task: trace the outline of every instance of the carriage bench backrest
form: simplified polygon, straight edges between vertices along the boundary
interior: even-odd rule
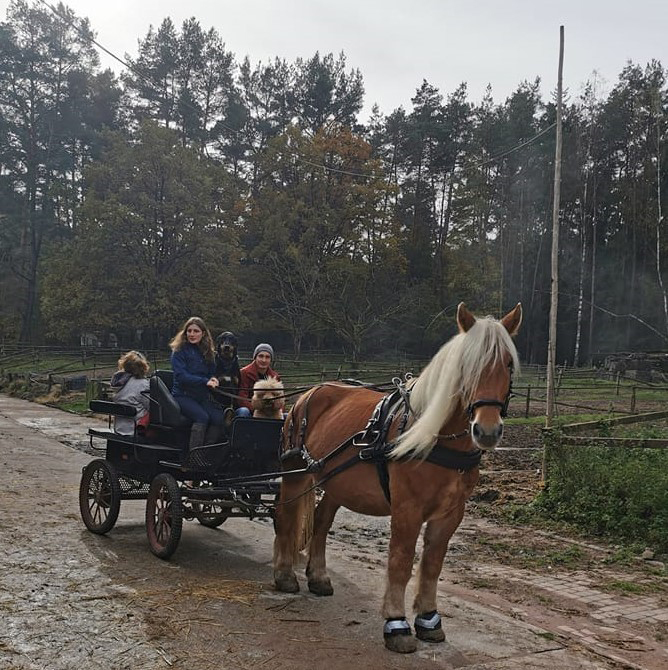
[[[130,405],[108,401],[96,400],[91,400],[89,403],[90,410],[95,413],[113,416],[132,417],[136,417],[136,408]]]
[[[186,428],[190,426],[192,422],[181,414],[179,406],[161,377],[156,374],[149,378],[150,392],[150,415],[152,424],[157,424],[174,428]]]
[[[155,376],[159,377],[163,382],[169,391],[171,391],[173,386],[173,374],[174,374],[172,370],[160,369],[155,370]]]

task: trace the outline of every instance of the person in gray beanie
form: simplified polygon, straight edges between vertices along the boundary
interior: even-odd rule
[[[240,398],[236,402],[237,406],[236,415],[241,416],[248,417],[252,416],[252,410],[251,399],[253,395],[253,388],[256,381],[273,377],[280,382],[280,376],[271,366],[274,359],[274,351],[271,345],[266,343],[260,343],[254,349],[252,362],[244,367],[240,371],[240,385],[239,394]]]

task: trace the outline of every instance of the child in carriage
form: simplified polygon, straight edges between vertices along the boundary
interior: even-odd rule
[[[114,420],[114,432],[123,435],[134,435],[137,426],[147,426],[149,419],[149,382],[147,375],[150,366],[145,357],[139,351],[131,350],[122,356],[118,362],[118,370],[111,378],[111,388],[114,392],[114,402],[129,405],[136,408],[137,412],[135,418],[129,417],[116,416]]]

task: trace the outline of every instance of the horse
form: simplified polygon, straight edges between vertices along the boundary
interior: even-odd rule
[[[271,376],[266,379],[255,382],[251,402],[253,409],[253,418],[283,419],[283,411],[285,407],[285,395],[283,383]]]
[[[300,587],[292,566],[298,556],[305,522],[311,513],[312,528],[306,570],[309,591],[320,596],[332,595],[333,589],[326,567],[325,551],[327,535],[339,506],[374,517],[391,515],[391,534],[382,609],[384,645],[393,652],[410,653],[417,649],[417,639],[436,643],[446,640],[436,602],[437,583],[450,539],[462,520],[466,502],[478,481],[481,453],[495,449],[502,437],[503,423],[511,393],[513,371],[519,368],[518,355],[512,339],[520,327],[523,312],[520,303],[499,320],[489,317],[478,319],[460,302],[457,311],[458,333],[440,348],[419,377],[403,382],[396,380],[397,391],[389,396],[373,389],[333,382],[314,387],[301,396],[287,415],[280,449],[284,471],[276,513],[273,569],[276,590],[294,594]],[[414,607],[415,638],[405,614],[405,589],[411,576],[416,543],[423,524],[425,528]],[[325,491],[314,510],[316,486]]]

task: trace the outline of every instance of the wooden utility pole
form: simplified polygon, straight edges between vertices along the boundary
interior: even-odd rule
[[[559,224],[561,171],[562,135],[562,89],[564,42],[564,27],[560,25],[560,44],[557,89],[556,126],[556,136],[552,233],[551,266],[551,297],[547,367],[547,396],[546,427],[551,427],[554,411],[554,382],[557,332],[558,284]],[[545,467],[543,467],[543,477],[545,477]]]

